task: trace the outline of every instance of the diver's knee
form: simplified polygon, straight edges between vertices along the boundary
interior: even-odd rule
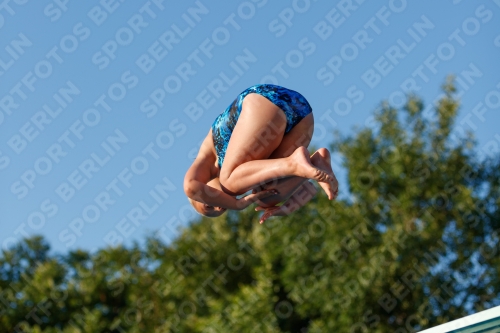
[[[229,183],[228,181],[230,176],[230,172],[228,172],[223,169],[223,170],[220,171],[219,176],[219,181],[221,185],[221,187],[224,187],[223,184],[225,185]]]
[[[233,190],[236,190],[229,185],[231,184],[226,182],[226,181],[219,177],[219,180],[222,191],[232,196],[236,196],[241,194],[243,193],[238,193]]]

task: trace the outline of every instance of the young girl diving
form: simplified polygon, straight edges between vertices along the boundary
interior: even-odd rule
[[[266,205],[260,209],[267,209],[310,186],[305,184],[304,180],[311,179],[316,180],[331,200],[336,196],[338,184],[328,161],[325,160],[326,149],[311,158],[306,148],[311,140],[314,128],[314,121],[311,107],[305,98],[297,92],[283,87],[267,84],[259,84],[251,87],[242,92],[227,109],[216,118],[201,146],[198,155],[186,174],[184,180],[184,190],[194,208],[203,215],[214,217],[221,215],[226,209],[241,210],[256,202]],[[240,198],[236,197],[250,190],[254,190],[252,194]],[[276,185],[271,188],[264,186],[266,184]]]

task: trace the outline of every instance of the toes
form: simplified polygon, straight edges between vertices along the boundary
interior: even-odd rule
[[[328,181],[329,179],[329,178],[328,174],[322,171],[319,172],[321,172],[321,176],[323,180]]]
[[[315,179],[319,181],[327,182],[331,183],[332,186],[336,178],[326,172],[319,169],[315,168],[314,180]]]

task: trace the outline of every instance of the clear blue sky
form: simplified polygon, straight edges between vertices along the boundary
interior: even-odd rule
[[[500,44],[500,1],[307,1],[273,1],[257,0],[234,2],[206,1],[133,1],[105,0],[88,3],[64,0],[32,1],[22,4],[2,0],[0,15],[0,245],[7,246],[25,234],[43,234],[57,252],[80,248],[91,250],[111,244],[139,242],[147,235],[160,231],[164,241],[170,241],[187,222],[195,217],[182,190],[183,177],[201,140],[205,137],[214,118],[246,87],[261,82],[275,83],[301,92],[309,101],[315,111],[316,131],[312,144],[323,147],[330,143],[333,128],[349,135],[355,126],[364,126],[379,103],[387,99],[398,105],[405,92],[414,90],[432,105],[447,74],[457,74],[462,103],[456,131],[471,130],[478,138],[478,153],[498,153],[500,144],[500,84]],[[343,185],[345,173],[336,157],[333,162]]]

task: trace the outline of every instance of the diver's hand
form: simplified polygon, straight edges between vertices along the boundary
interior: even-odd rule
[[[259,206],[254,209],[257,211],[264,211],[264,213],[261,217],[259,221],[260,224],[262,224],[269,218],[273,216],[284,216],[288,213],[283,210],[282,206],[276,206],[264,208]]]
[[[309,182],[305,182],[295,193],[280,206],[266,207],[257,207],[255,211],[260,211],[264,210],[264,213],[260,219],[261,225],[264,221],[273,216],[284,216],[288,215],[297,210],[303,206],[313,198],[317,192],[317,189]]]
[[[273,189],[269,189],[267,190],[266,190],[250,194],[237,200],[236,204],[238,209],[241,210],[247,207],[253,203],[259,200],[268,196],[275,195],[279,193],[277,190]]]

